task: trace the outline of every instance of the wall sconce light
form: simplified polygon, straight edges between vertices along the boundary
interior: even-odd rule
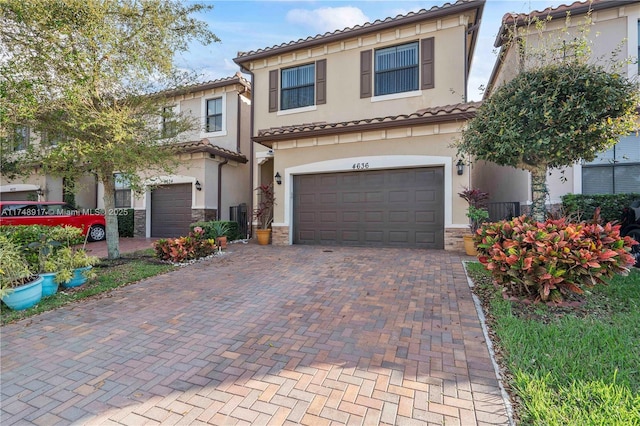
[[[282,184],[282,180],[281,176],[278,171],[274,176],[275,178],[275,180],[278,185],[280,185]]]
[[[196,179],[195,186],[195,187],[197,191],[201,191],[202,190],[202,186],[200,182],[197,180]]]
[[[39,187],[36,191],[37,196],[41,197],[42,196],[44,195],[44,191],[40,188]]]
[[[462,160],[460,159],[459,159],[456,164],[457,172],[458,175],[463,175],[464,171],[464,164]]]

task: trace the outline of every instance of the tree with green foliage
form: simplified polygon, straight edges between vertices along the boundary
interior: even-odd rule
[[[27,155],[19,158],[23,173],[28,173],[37,165],[41,172],[73,179],[86,174],[94,174],[104,187],[104,206],[106,215],[108,258],[119,258],[114,172],[131,182],[133,189],[140,189],[144,178],[139,171],[169,172],[175,167],[176,153],[171,147],[181,133],[195,128],[195,121],[172,111],[161,92],[194,82],[185,74],[178,72],[174,60],[176,53],[187,50],[192,40],[207,44],[220,40],[194,14],[213,8],[209,5],[171,0],[6,0],[0,3],[0,117],[3,167],[15,165],[16,154],[10,155],[13,130],[27,125],[40,135],[40,144],[29,148]]]
[[[523,55],[529,65],[510,81],[497,89],[479,107],[476,115],[469,123],[457,145],[460,154],[495,163],[499,165],[515,167],[530,172],[532,189],[532,217],[541,222],[545,217],[545,204],[547,192],[546,177],[549,169],[570,166],[581,160],[593,161],[597,154],[613,146],[620,136],[626,135],[636,128],[636,109],[640,101],[637,85],[619,73],[608,71],[601,63],[595,64],[589,62],[589,52],[583,29],[579,27],[581,37],[576,37],[570,44],[560,43],[563,59],[551,59],[553,50],[539,52],[538,57],[547,58],[546,63],[536,60],[536,54]],[[528,52],[524,37],[516,37],[519,52]],[[568,46],[573,50],[572,55],[565,55]]]

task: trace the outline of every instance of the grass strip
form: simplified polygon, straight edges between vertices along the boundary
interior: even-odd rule
[[[511,390],[516,395],[516,413],[523,425],[640,425],[640,271],[634,270],[627,277],[616,276],[608,286],[599,286],[591,289],[580,306],[525,305],[504,300],[499,290],[494,287],[490,276],[479,263],[470,263],[467,269],[475,284],[474,291],[481,299],[490,327],[495,334],[495,345],[499,347],[500,364],[507,369]]]

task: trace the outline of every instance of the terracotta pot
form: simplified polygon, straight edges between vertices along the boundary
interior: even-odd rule
[[[260,245],[268,245],[270,241],[271,233],[271,229],[257,229],[256,232],[258,243]]]
[[[216,243],[220,248],[225,249],[227,248],[227,237],[225,236],[220,236],[222,237],[217,237],[216,242]]]
[[[467,255],[473,256],[477,256],[478,254],[473,239],[473,235],[471,234],[466,234],[468,235],[463,235],[464,245],[465,251]]]

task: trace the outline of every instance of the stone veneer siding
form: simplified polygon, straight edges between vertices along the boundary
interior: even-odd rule
[[[134,210],[134,237],[142,237],[142,238],[146,237],[146,210]]]
[[[279,246],[289,245],[289,227],[283,226],[278,227],[273,225],[272,230],[272,244]]]
[[[217,220],[217,209],[192,209],[192,222],[207,221],[213,221]]]
[[[446,228],[444,238],[444,249],[447,251],[454,251],[465,252],[464,248],[463,235],[469,234],[470,232],[469,228]]]

